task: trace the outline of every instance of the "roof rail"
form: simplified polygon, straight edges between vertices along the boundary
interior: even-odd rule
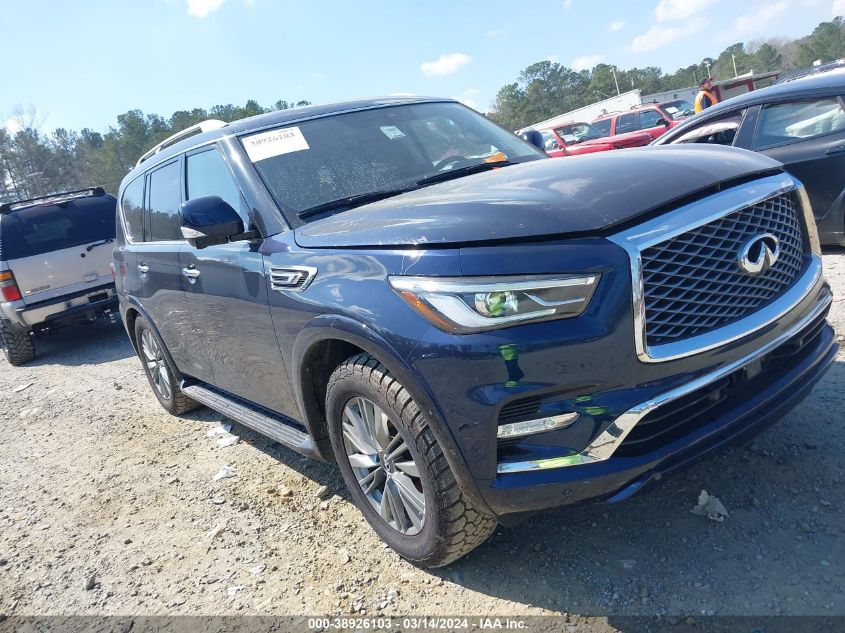
[[[196,133],[203,133],[219,129],[228,125],[226,122],[215,119],[209,119],[189,127],[168,137],[143,154],[136,163],[136,167],[165,148]]]
[[[80,197],[99,196],[105,195],[105,190],[100,186],[86,188],[58,193],[21,200],[0,204],[0,214],[5,213],[25,207],[32,206],[50,204],[56,204]]]

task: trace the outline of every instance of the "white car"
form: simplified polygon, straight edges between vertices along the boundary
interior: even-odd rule
[[[0,204],[0,338],[7,360],[13,365],[20,365],[35,359],[34,334],[81,322],[96,320],[100,316],[113,317],[117,302],[113,276],[110,268],[112,245],[115,235],[115,217],[116,199],[99,187]]]

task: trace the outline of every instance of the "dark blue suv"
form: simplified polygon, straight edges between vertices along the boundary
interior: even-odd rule
[[[797,404],[831,364],[837,347],[825,319],[832,297],[822,275],[818,238],[804,188],[775,161],[732,148],[646,148],[550,160],[541,151],[453,100],[392,98],[287,110],[232,123],[205,121],[148,151],[121,184],[114,264],[123,319],[158,401],[176,415],[202,403],[304,455],[337,462],[355,503],[379,535],[404,557],[428,566],[446,565],[483,542],[497,525],[539,510],[589,500],[618,502],[730,442],[744,440]]]

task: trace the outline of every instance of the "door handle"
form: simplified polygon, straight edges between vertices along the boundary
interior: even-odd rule
[[[137,267],[138,272],[142,274],[145,274],[149,272],[149,266],[148,266],[144,264],[138,264]]]
[[[826,152],[827,155],[836,154],[845,152],[845,144],[841,144],[827,149]]]
[[[182,268],[182,275],[190,279],[195,279],[200,276],[200,271],[194,268]]]

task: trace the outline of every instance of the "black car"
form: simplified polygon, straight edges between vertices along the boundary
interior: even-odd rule
[[[822,275],[820,251],[803,186],[774,161],[751,152],[719,148],[642,148],[555,160],[472,110],[451,100],[398,97],[286,110],[230,123],[210,121],[168,139],[146,153],[121,184],[114,262],[122,318],[156,397],[167,411],[179,415],[202,403],[302,454],[337,463],[354,501],[379,535],[404,557],[429,566],[448,564],[484,541],[500,522],[561,504],[623,500],[702,457],[760,430],[795,405],[823,374],[838,352],[833,332],[824,320],[833,296]]]
[[[728,145],[756,151],[779,161],[804,184],[809,196],[822,244],[845,246],[845,101],[845,74],[832,72],[765,88],[738,96],[709,108],[667,132],[653,142],[653,146],[683,143]]]

